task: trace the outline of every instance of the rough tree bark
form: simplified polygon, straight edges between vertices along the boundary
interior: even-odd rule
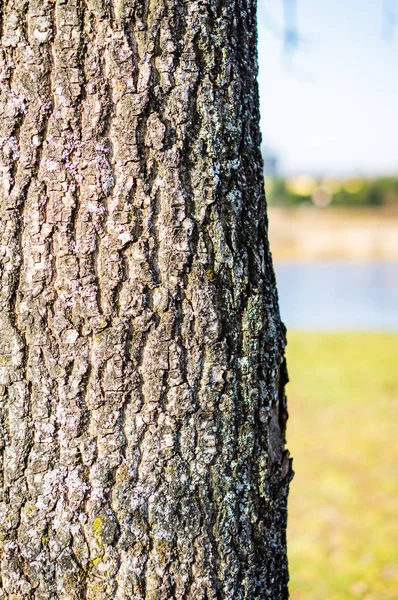
[[[6,0],[1,7],[1,77],[0,366],[2,480],[0,486],[1,599],[281,600],[287,598],[286,501],[291,469],[284,443],[286,414],[285,395],[284,340],[268,243],[258,120],[255,0]]]

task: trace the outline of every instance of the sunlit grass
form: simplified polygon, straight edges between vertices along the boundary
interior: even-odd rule
[[[291,600],[398,600],[398,335],[363,333],[324,333],[290,332],[288,336],[288,363],[291,382],[287,387],[289,403],[288,445],[294,459],[295,477],[291,485],[289,512],[289,555]]]

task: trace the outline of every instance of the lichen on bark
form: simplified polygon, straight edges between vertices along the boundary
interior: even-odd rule
[[[0,489],[0,598],[15,600],[91,599],[142,600],[281,600],[287,598],[286,505],[291,466],[284,444],[286,414],[284,350],[285,341],[268,244],[259,131],[256,48],[256,1],[249,0],[8,0],[0,7],[0,269],[0,450],[2,455]]]

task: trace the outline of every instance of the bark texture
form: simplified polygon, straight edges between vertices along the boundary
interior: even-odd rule
[[[0,244],[0,437],[1,455],[0,507],[1,599],[176,600],[281,600],[287,598],[286,503],[291,467],[284,443],[286,413],[285,396],[284,340],[268,243],[258,121],[255,0],[7,0],[1,5],[0,98]]]

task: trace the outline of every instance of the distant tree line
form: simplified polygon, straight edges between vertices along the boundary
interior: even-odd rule
[[[374,178],[368,178],[357,176],[344,178],[330,177],[316,178],[316,177],[300,175],[295,177],[284,178],[279,176],[265,177],[265,188],[269,206],[278,206],[291,207],[303,205],[314,205],[320,207],[334,206],[339,207],[379,207],[386,206],[398,208],[398,177],[392,176],[385,176]]]

